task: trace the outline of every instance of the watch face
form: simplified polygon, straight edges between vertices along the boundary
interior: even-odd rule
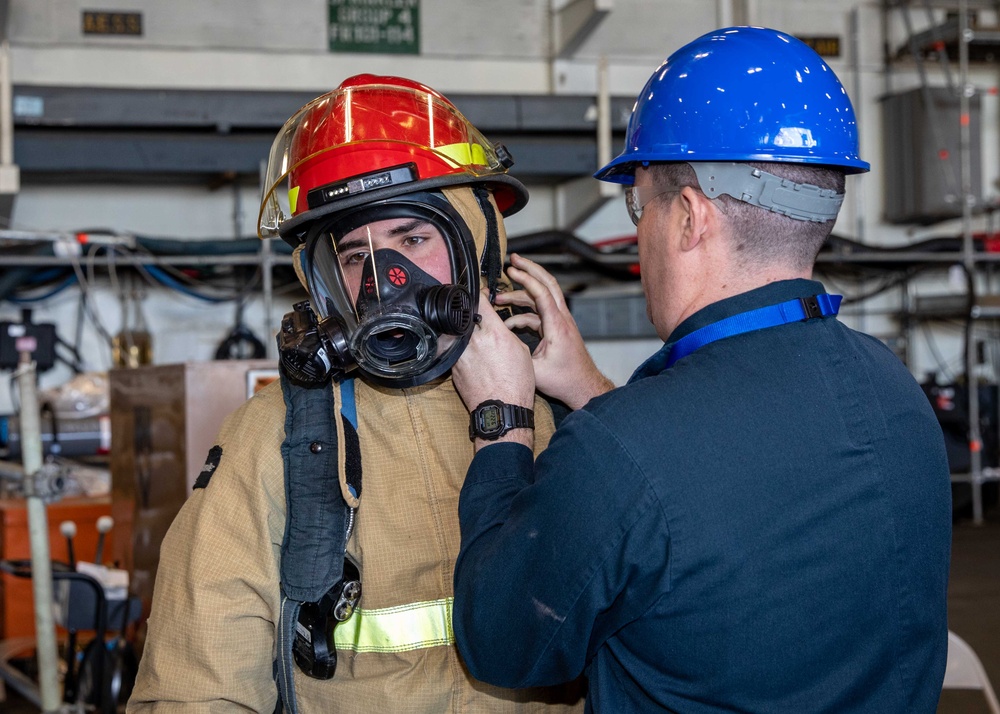
[[[502,425],[500,408],[494,406],[490,406],[482,409],[480,413],[480,422],[482,430],[487,433],[491,433],[499,430]]]

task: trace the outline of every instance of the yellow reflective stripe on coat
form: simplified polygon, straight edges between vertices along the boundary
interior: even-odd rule
[[[433,601],[421,602],[383,609],[356,609],[350,618],[334,629],[335,649],[359,652],[400,652],[454,644],[455,640],[452,625],[453,597]]]

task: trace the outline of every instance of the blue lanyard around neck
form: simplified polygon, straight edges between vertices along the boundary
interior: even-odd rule
[[[728,337],[757,330],[810,319],[837,315],[843,296],[825,293],[800,299],[796,299],[734,315],[696,330],[678,340],[672,345],[667,359],[666,368],[670,368],[675,362],[712,342]]]

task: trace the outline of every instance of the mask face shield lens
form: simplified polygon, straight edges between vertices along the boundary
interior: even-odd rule
[[[467,344],[473,312],[472,280],[478,288],[478,273],[470,262],[472,238],[446,215],[418,203],[368,208],[332,221],[310,239],[308,254],[310,293],[321,323],[328,319],[342,326],[348,346],[359,370],[385,386],[410,386],[428,381],[448,370]]]

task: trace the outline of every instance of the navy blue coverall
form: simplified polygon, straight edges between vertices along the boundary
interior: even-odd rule
[[[482,448],[472,464],[460,498],[462,546],[456,569],[454,624],[457,644],[474,676],[502,686],[521,687],[568,681],[585,672],[589,680],[589,712],[826,712],[933,713],[938,702],[947,654],[946,598],[951,532],[950,480],[941,430],[922,391],[899,359],[876,339],[849,329],[835,318],[812,319],[729,337],[707,344],[666,370],[664,355],[675,339],[730,315],[824,292],[817,281],[782,281],[712,304],[687,319],[628,383],[567,416],[537,463],[524,445],[501,443]]]

